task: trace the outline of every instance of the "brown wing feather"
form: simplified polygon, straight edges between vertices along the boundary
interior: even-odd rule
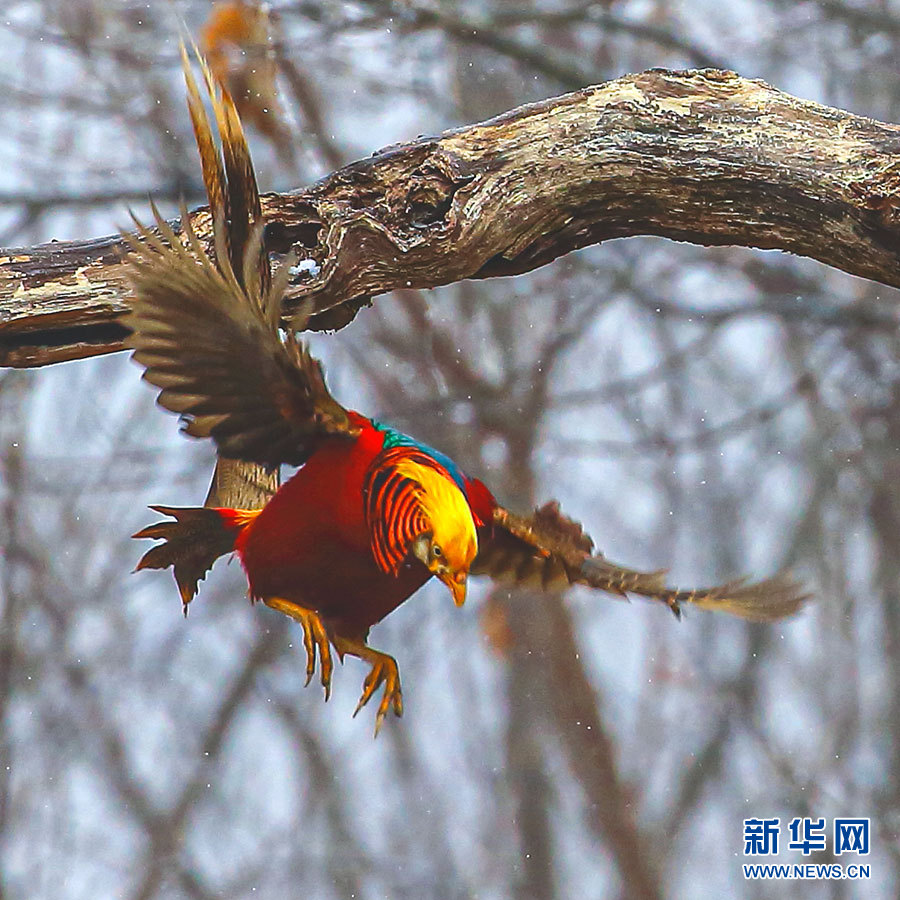
[[[249,150],[239,117],[231,96],[223,89],[217,97],[215,90],[210,84],[211,95],[217,98],[214,104],[223,146],[230,210],[245,210],[245,216],[232,217],[230,230],[233,242],[237,242],[241,249],[231,257],[235,268],[244,263],[243,283],[248,286],[251,276],[263,272],[267,275],[269,270],[267,260],[261,241],[257,245],[255,255],[250,253],[249,245],[254,224],[261,219],[262,214],[258,188]],[[269,283],[264,279],[259,288],[260,294],[264,294]],[[247,268],[249,262],[252,268]]]
[[[665,602],[678,617],[682,604],[689,603],[704,609],[723,611],[751,621],[772,621],[791,615],[799,610],[809,597],[798,583],[783,574],[749,585],[743,579],[716,586],[691,590],[677,590],[664,586],[665,570],[642,572],[615,564],[599,554],[593,554],[593,542],[578,523],[562,514],[557,503],[552,502],[538,509],[529,517],[518,516],[500,507],[494,510],[493,526],[479,535],[479,552],[472,566],[472,574],[486,574],[498,580],[549,588],[580,584],[621,596],[634,594]]]
[[[183,71],[186,85],[188,108],[201,161],[202,175],[209,203],[210,212],[213,222],[220,217],[227,221],[228,217],[226,194],[226,178],[222,163],[222,157],[216,145],[210,123],[196,82],[193,75],[185,46],[181,45]]]
[[[221,153],[217,147],[210,122],[191,68],[186,49],[182,43],[182,66],[187,89],[188,106],[194,133],[200,154],[203,177],[213,222],[222,217],[227,224],[222,230],[222,237],[232,269],[238,282],[257,300],[266,295],[270,285],[269,267],[262,241],[258,240],[254,252],[250,252],[250,244],[254,237],[254,227],[263,219],[258,187],[249,149],[239,116],[232,98],[223,84],[217,80],[195,47],[222,144]]]
[[[133,332],[129,342],[134,349],[134,359],[146,367],[144,379],[162,389],[157,402],[186,419],[185,431],[196,437],[213,437],[222,456],[268,465],[304,463],[324,435],[356,435],[345,410],[328,394],[321,366],[293,336],[283,340],[263,312],[224,271],[229,267],[216,266],[201,247],[185,210],[181,219],[191,250],[185,247],[157,211],[155,224],[164,241],[139,224],[138,237],[125,235],[133,250],[129,275],[135,296],[131,313],[124,320]]]
[[[193,436],[214,438],[221,456],[268,466],[305,463],[323,437],[334,435],[353,437],[357,432],[344,408],[330,397],[320,365],[292,335],[283,338],[278,328],[281,300],[287,281],[287,264],[271,280],[262,241],[259,197],[248,149],[230,98],[218,91],[207,70],[206,81],[226,150],[224,167],[185,54],[185,69],[190,107],[211,205],[216,261],[212,260],[198,238],[186,210],[182,208],[182,241],[154,208],[155,232],[136,222],[137,235],[123,235],[132,248],[129,276],[134,292],[132,311],[124,320],[133,333],[130,340],[135,360],[147,368],[143,378],[161,389],[158,403],[185,418],[185,431]]]

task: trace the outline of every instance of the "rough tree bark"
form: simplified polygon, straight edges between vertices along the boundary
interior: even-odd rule
[[[615,237],[648,233],[701,244],[733,244],[787,250],[888,285],[900,286],[900,128],[801,100],[730,72],[709,69],[681,72],[653,70],[510,111],[487,122],[391,148],[341,169],[317,184],[292,193],[264,196],[268,248],[276,255],[293,249],[310,262],[289,293],[289,304],[310,297],[316,311],[311,327],[342,328],[371,297],[399,287],[427,288],[460,280],[526,272],[574,249]],[[121,349],[126,332],[119,319],[128,306],[119,238],[109,238],[8,251],[0,257],[0,365],[33,366]],[[196,230],[208,236],[210,219],[203,208],[190,213]]]

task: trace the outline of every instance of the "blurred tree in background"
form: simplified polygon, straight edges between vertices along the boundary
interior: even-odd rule
[[[297,630],[271,610],[250,608],[237,567],[219,564],[185,622],[169,575],[128,575],[140,552],[127,535],[148,522],[147,503],[197,504],[205,495],[214,449],[181,439],[123,354],[0,377],[0,898],[178,898],[314,896],[318,898],[895,897],[900,889],[900,351],[896,291],[778,253],[701,248],[642,237],[592,247],[526,276],[386,296],[336,335],[312,337],[337,397],[438,445],[518,508],[557,496],[612,558],[644,568],[671,565],[674,583],[703,583],[790,566],[816,589],[819,601],[793,622],[756,626],[695,613],[678,625],[662,607],[608,602],[578,591],[548,596],[474,588],[463,612],[429,587],[378,628],[378,644],[399,657],[407,712],[373,743],[369,720],[350,718],[363,668],[350,660],[327,707],[314,689],[302,690],[305,662]],[[900,121],[900,4],[891,0],[663,0],[425,2],[421,0],[275,0],[275,125],[250,136],[263,189],[295,188],[383,145],[487,117],[516,105],[649,67],[726,66],[801,96],[889,121]],[[209,2],[139,3],[128,0],[24,0],[5,4],[0,21],[0,246],[101,235],[124,224],[129,203],[146,220],[148,194],[174,215],[178,199],[203,200],[179,67],[179,15],[198,36],[211,15]],[[741,872],[744,817],[872,816],[871,882],[819,884],[744,883]]]

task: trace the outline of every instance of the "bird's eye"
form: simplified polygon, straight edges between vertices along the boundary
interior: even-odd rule
[[[443,553],[442,548],[438,545],[432,545],[432,555],[435,559],[442,557]]]

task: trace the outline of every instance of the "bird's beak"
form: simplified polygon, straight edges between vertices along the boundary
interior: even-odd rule
[[[456,606],[460,607],[465,604],[467,587],[467,573],[464,571],[453,573],[449,571],[439,577],[449,588]]]

